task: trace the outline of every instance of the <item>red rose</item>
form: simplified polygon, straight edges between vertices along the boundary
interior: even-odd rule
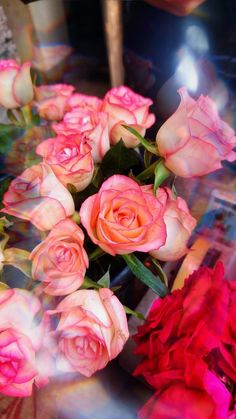
[[[236,286],[224,279],[223,265],[219,262],[214,269],[202,268],[192,274],[186,281],[183,289],[175,291],[164,299],[157,299],[152,306],[146,323],[140,327],[137,334],[134,338],[138,344],[136,353],[143,356],[143,359],[134,372],[135,375],[143,375],[148,382],[157,390],[158,398],[153,411],[158,413],[158,417],[173,417],[159,415],[162,400],[172,399],[171,391],[175,392],[173,396],[180,399],[176,405],[182,418],[227,418],[230,399],[230,394],[223,383],[235,380],[236,364],[234,360],[235,348],[235,317],[233,317],[235,294]],[[185,404],[190,405],[192,399],[197,401],[198,397],[197,391],[209,393],[212,400],[206,395],[206,408],[213,406],[211,415],[206,413],[202,417],[199,412],[191,416],[187,408],[185,413]],[[225,397],[229,402],[224,404],[226,410],[221,410],[213,396],[217,385],[222,393],[221,400]],[[187,397],[182,397],[184,391]],[[155,416],[145,416],[150,418]],[[152,404],[151,400],[148,405]]]

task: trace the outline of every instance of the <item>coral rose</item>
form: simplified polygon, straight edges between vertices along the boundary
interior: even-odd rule
[[[155,123],[155,118],[154,114],[149,113],[149,107],[153,103],[151,99],[142,96],[135,93],[129,88],[125,86],[121,86],[111,89],[105,96],[102,106],[102,111],[107,112],[109,116],[109,131],[112,144],[117,143],[122,138],[126,146],[131,148],[136,146],[140,143],[135,136],[127,131],[121,124],[126,124],[137,130],[140,134],[144,136],[147,128],[151,127]]]
[[[167,236],[166,243],[161,247],[158,250],[150,252],[152,256],[160,260],[165,261],[173,261],[181,257],[188,251],[187,247],[187,243],[189,239],[192,232],[196,225],[196,221],[191,215],[187,206],[186,202],[180,197],[175,198],[171,190],[167,187],[162,189],[160,187],[157,192],[157,197],[164,194],[166,198],[166,203],[164,215],[164,221],[166,226],[167,232]]]
[[[86,110],[90,110],[98,112],[100,111],[102,103],[102,100],[95,96],[91,96],[83,94],[78,93],[74,93],[69,99],[68,101],[68,105],[71,109],[76,108],[80,108]]]
[[[11,60],[0,60],[0,105],[8,109],[16,108],[21,106],[27,104],[32,101],[34,95],[32,82],[30,74],[30,68],[31,64],[29,62],[25,62],[21,67],[15,60],[9,59]]]
[[[89,377],[97,371],[105,367],[108,362],[116,357],[121,351],[129,336],[126,315],[123,306],[111,290],[102,287],[99,291],[91,290],[79,290],[66,297],[57,307],[56,312],[60,314],[60,320],[57,328],[58,338],[59,357],[57,362],[58,368],[67,371],[76,371],[88,377]]]
[[[0,211],[31,222],[39,229],[43,231],[50,230],[55,224],[69,216],[73,215],[74,211],[74,203],[71,195],[67,189],[61,184],[51,169],[50,166],[43,163],[41,163],[25,170],[22,174],[12,181],[8,190],[4,195],[3,200],[4,208]]]
[[[85,136],[80,134],[66,136],[60,135],[54,138],[50,138],[44,141],[37,146],[36,152],[43,157],[43,161],[49,165],[57,177],[64,186],[71,184],[80,192],[88,186],[93,176],[94,166],[91,152],[91,148],[88,144]]]
[[[62,123],[53,125],[53,128],[57,134],[61,134],[68,135],[73,134],[84,133],[85,134],[92,149],[92,155],[95,163],[100,162],[110,147],[110,144],[108,132],[108,117],[106,113],[102,112],[98,112],[91,110],[87,110],[79,108],[75,108],[70,112],[67,113],[64,118]]]
[[[105,181],[102,185],[98,193],[87,198],[83,203],[80,210],[81,221],[92,241],[108,253],[112,255],[119,254],[127,254],[136,251],[141,251],[146,252],[157,249],[165,243],[166,237],[166,229],[163,217],[164,207],[161,201],[155,197],[144,187],[140,186],[133,180],[128,177],[121,175],[114,175]]]
[[[88,257],[83,247],[84,235],[81,229],[70,219],[60,221],[56,226],[55,225],[45,240],[40,243],[33,251],[30,256],[32,263],[32,275],[34,279],[42,282],[44,292],[51,295],[65,295],[74,291],[80,287],[83,282],[85,273],[88,266]]]
[[[34,383],[38,386],[47,384],[47,378],[42,373],[42,365],[40,359],[40,353],[45,332],[45,322],[37,323],[34,319],[41,309],[41,305],[38,299],[27,291],[18,289],[8,289],[0,292],[0,393],[10,396],[23,397],[30,396],[32,392],[32,387]],[[44,372],[48,366],[44,364]]]
[[[71,85],[63,84],[56,84],[52,85],[42,85],[35,88],[36,100],[35,104],[40,115],[43,118],[50,121],[58,121],[62,119],[66,111],[70,110],[68,103],[70,97],[75,89],[75,87]]]
[[[181,97],[180,105],[173,115],[163,124],[157,133],[156,139],[158,148],[160,154],[165,160],[166,167],[178,176],[188,178],[196,176],[201,176],[214,171],[222,167],[221,161],[225,160],[232,161],[236,160],[236,153],[232,150],[236,145],[236,137],[232,128],[219,117],[215,104],[209,97],[201,95],[196,101],[189,96],[185,86],[178,91]]]

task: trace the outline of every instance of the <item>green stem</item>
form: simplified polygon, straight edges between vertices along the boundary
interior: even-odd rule
[[[158,164],[160,160],[156,160],[155,162],[151,164],[148,168],[143,171],[138,175],[136,177],[139,181],[143,181],[150,177],[151,177],[152,174],[154,174],[155,169]]]
[[[89,259],[90,261],[94,261],[96,260],[105,254],[105,252],[99,247],[98,247],[89,255]]]
[[[28,105],[26,105],[22,107],[21,110],[25,121],[25,125],[29,127],[32,126],[32,116],[31,107]]]
[[[155,276],[150,270],[146,268],[138,258],[133,254],[129,254],[125,255],[122,255],[126,263],[135,276],[143,282],[144,284],[153,289],[153,291],[159,295],[161,297],[165,297],[168,293],[168,289],[163,283],[158,276]]]
[[[146,149],[151,153],[155,155],[159,155],[158,152],[156,145],[153,145],[148,142],[144,137],[142,137],[140,133],[133,128],[127,125],[122,125],[122,126],[135,136],[136,136],[137,140],[138,139],[145,149]]]

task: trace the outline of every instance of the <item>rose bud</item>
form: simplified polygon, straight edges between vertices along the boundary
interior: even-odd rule
[[[74,204],[72,196],[57,178],[51,169],[50,166],[43,163],[41,163],[25,170],[22,174],[12,181],[7,192],[4,194],[3,201],[4,207],[1,211],[3,212],[25,220],[28,220],[40,230],[44,231],[49,230],[60,221],[74,214]]]
[[[91,110],[87,110],[80,108],[76,108],[67,113],[64,118],[62,123],[53,125],[53,128],[58,135],[64,134],[62,135],[79,134],[84,133],[92,150],[92,154],[94,162],[96,163],[101,161],[103,157],[110,148],[110,144],[108,132],[108,118],[107,114],[103,112],[99,112]]]
[[[189,96],[185,86],[178,91],[181,97],[181,101],[179,106],[175,112],[161,127],[157,133],[156,139],[158,148],[160,155],[164,158],[166,167],[174,173],[179,176],[187,178],[204,175],[214,171],[222,167],[221,163],[223,160],[234,161],[236,158],[236,153],[232,150],[236,145],[236,137],[232,128],[219,117],[215,104],[209,97],[201,95],[196,101]]]
[[[43,291],[48,294],[57,296],[69,294],[79,288],[83,282],[85,273],[88,266],[88,257],[83,247],[84,235],[81,229],[71,219],[66,219],[61,221],[53,227],[46,239],[39,244],[33,251],[30,256],[32,263],[32,275],[34,280],[42,281]]]
[[[9,59],[11,60],[0,60],[0,105],[8,109],[18,108],[31,102],[33,98],[34,94],[32,82],[30,74],[30,62],[25,62],[22,66],[18,64],[15,60]]]
[[[49,165],[57,177],[64,186],[71,184],[80,192],[88,186],[93,176],[94,166],[91,152],[91,148],[87,141],[86,137],[82,134],[75,134],[67,136],[61,135],[54,138],[50,138],[40,143],[35,151],[43,157],[43,161]]]
[[[58,121],[62,119],[64,115],[70,108],[68,104],[69,99],[75,89],[75,87],[71,85],[63,84],[55,84],[53,85],[42,85],[35,88],[36,94],[36,100],[35,104],[40,115],[43,118],[50,121]]]
[[[109,361],[115,358],[122,350],[129,336],[126,314],[122,305],[118,299],[110,289],[102,288],[98,291],[92,290],[80,290],[73,293],[66,297],[60,302],[55,311],[60,317],[56,332],[58,336],[58,350],[57,365],[58,369],[68,372],[78,372],[89,377],[97,371],[105,367]]]
[[[167,236],[165,244],[158,249],[150,252],[151,255],[156,258],[163,261],[173,261],[182,257],[188,251],[187,244],[191,234],[196,225],[196,221],[191,215],[187,206],[186,202],[180,197],[174,198],[173,194],[170,189],[166,187],[162,189],[160,187],[157,192],[157,197],[161,198],[160,197],[160,193],[162,195],[162,199],[165,198],[166,202],[164,214],[164,221],[166,226]]]
[[[111,89],[105,96],[102,106],[102,111],[108,113],[109,117],[109,132],[112,144],[117,143],[122,138],[126,146],[131,148],[135,147],[139,144],[139,140],[121,125],[126,124],[132,127],[143,136],[145,135],[146,129],[150,127],[154,124],[155,120],[154,114],[149,113],[149,107],[153,103],[151,99],[142,96],[135,93],[129,88],[125,86],[122,86]]]

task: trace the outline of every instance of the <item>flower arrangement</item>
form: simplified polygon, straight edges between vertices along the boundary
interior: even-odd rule
[[[160,261],[176,260],[188,252],[188,240],[196,224],[185,201],[178,195],[174,185],[175,177],[189,178],[204,175],[220,168],[222,160],[235,161],[236,138],[233,129],[220,118],[214,103],[209,97],[200,96],[197,100],[191,98],[184,86],[179,91],[181,101],[178,108],[158,130],[155,141],[144,139],[146,130],[154,124],[155,116],[150,112],[151,100],[141,96],[124,86],[111,89],[103,99],[76,93],[73,86],[62,84],[36,87],[32,82],[29,62],[21,65],[12,60],[0,61],[0,105],[7,109],[9,125],[1,125],[0,130],[5,133],[1,150],[8,147],[9,133],[17,130],[31,141],[35,128],[40,134],[31,163],[26,159],[24,170],[12,180],[4,194],[0,221],[1,237],[0,260],[3,279],[0,286],[0,393],[21,397],[31,395],[33,385],[39,386],[46,385],[51,376],[60,371],[73,371],[88,377],[104,367],[121,352],[129,336],[126,314],[141,315],[122,304],[119,297],[120,287],[112,284],[112,277],[119,268],[127,265],[135,277],[154,290],[164,300],[158,299],[151,310],[147,324],[143,326],[136,338],[139,343],[138,352],[150,358],[152,331],[156,337],[154,344],[155,360],[144,360],[137,369],[157,391],[158,397],[166,399],[166,389],[172,386],[173,397],[183,394],[188,379],[201,381],[198,391],[204,393],[206,409],[210,406],[220,412],[226,412],[215,406],[207,385],[216,386],[229,401],[228,393],[213,382],[218,380],[218,364],[230,379],[236,378],[229,371],[234,368],[231,361],[235,344],[229,316],[223,309],[225,295],[230,299],[231,286],[224,285],[226,294],[222,293],[222,280],[217,272],[193,275],[182,290],[170,295]],[[39,244],[29,251],[11,247],[8,228],[17,218],[24,220],[36,228],[40,236]],[[206,296],[208,285],[218,314],[228,318],[228,330],[222,338],[222,326],[215,322],[207,311],[208,299],[195,308],[194,303],[199,280]],[[28,284],[21,289],[9,287],[4,281],[4,265],[14,265],[29,277]],[[206,373],[207,384],[200,380],[194,359],[200,354],[208,360],[198,364]],[[213,348],[220,348],[222,356],[217,364],[207,371]],[[186,360],[181,354],[186,344],[190,345]],[[187,395],[192,402],[200,395],[196,392]],[[207,338],[200,331],[195,343],[195,331],[203,327]],[[150,408],[159,414],[159,407],[147,406],[141,414]],[[184,310],[180,328],[178,314]],[[165,361],[165,357],[173,357],[173,361]],[[208,276],[205,285],[202,275]]]

